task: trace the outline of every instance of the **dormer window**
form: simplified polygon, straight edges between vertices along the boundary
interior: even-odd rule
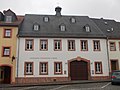
[[[86,32],[90,32],[90,27],[88,26],[85,27],[86,31]]]
[[[33,27],[34,30],[37,31],[39,30],[39,25],[35,24]]]
[[[49,18],[48,17],[44,17],[44,22],[48,22],[49,20]]]
[[[6,22],[11,23],[12,21],[12,16],[6,16]]]
[[[85,31],[87,32],[91,32],[90,27],[91,26],[87,25],[85,26],[84,27]]]
[[[76,19],[75,18],[71,18],[71,23],[75,23],[76,21]]]
[[[65,25],[60,25],[60,29],[61,31],[65,31],[66,29]]]

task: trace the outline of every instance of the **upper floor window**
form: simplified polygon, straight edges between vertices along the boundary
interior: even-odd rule
[[[81,51],[87,51],[88,49],[88,44],[87,40],[81,40]]]
[[[119,43],[119,52],[120,50],[120,41]]]
[[[102,74],[102,62],[95,62],[95,73],[98,74]]]
[[[62,74],[62,62],[54,62],[54,74]]]
[[[100,41],[99,40],[95,40],[94,39],[93,44],[94,51],[100,51]]]
[[[75,40],[68,40],[68,51],[75,51]]]
[[[44,22],[48,22],[49,20],[49,18],[48,17],[44,17]]]
[[[4,38],[11,38],[12,34],[12,30],[10,29],[5,29],[4,32]]]
[[[90,27],[88,26],[85,27],[86,32],[90,32]]]
[[[110,42],[110,51],[116,51],[116,47],[115,42]]]
[[[65,25],[60,25],[60,29],[61,31],[65,31],[66,29]]]
[[[61,40],[54,40],[54,50],[56,51],[60,51],[62,48]]]
[[[33,39],[26,39],[25,44],[25,50],[30,50],[31,52],[34,48],[32,47],[34,47],[34,43]]]
[[[27,75],[33,75],[33,62],[25,62],[25,64],[24,68],[25,66],[24,70],[24,74]]]
[[[11,23],[12,21],[12,16],[6,16],[6,22]]]
[[[47,75],[48,73],[48,62],[40,62],[40,74],[43,75]]]
[[[76,21],[76,19],[74,18],[69,19],[71,20],[71,23],[75,23]]]
[[[33,27],[34,30],[37,31],[39,30],[39,25],[35,24]]]
[[[3,47],[3,56],[8,57],[10,56],[10,47]]]
[[[48,40],[40,40],[40,50],[47,51],[48,49]]]
[[[91,32],[90,26],[87,24],[84,26],[85,32]]]

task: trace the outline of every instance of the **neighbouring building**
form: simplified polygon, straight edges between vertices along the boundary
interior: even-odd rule
[[[24,18],[23,22],[20,28],[18,37],[18,45],[17,66],[17,74],[16,79],[17,83],[34,83],[47,82],[58,81],[79,80],[95,80],[108,79],[109,77],[109,67],[107,47],[107,37],[101,30],[101,29],[93,20],[86,16],[69,16],[61,15],[61,10],[60,6],[55,8],[56,14],[54,15],[44,15],[26,14]],[[16,54],[10,54],[12,55],[10,56],[14,55]]]
[[[16,14],[12,11],[9,9],[6,11],[0,12],[0,83],[15,83],[16,66],[16,55],[17,51],[16,53],[17,49],[17,38],[18,30],[20,29],[18,29],[23,17],[21,16],[16,16]]]
[[[100,18],[102,19],[92,19],[102,31],[107,37],[108,50],[106,51],[108,52],[109,64],[110,73],[115,70],[119,70],[120,68],[120,22],[116,22],[115,20],[111,20]]]

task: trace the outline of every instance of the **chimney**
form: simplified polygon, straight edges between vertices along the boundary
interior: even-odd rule
[[[56,14],[56,16],[61,16],[61,10],[62,8],[58,6],[58,7],[55,8]]]

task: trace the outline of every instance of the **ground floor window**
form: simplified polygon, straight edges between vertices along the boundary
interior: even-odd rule
[[[24,71],[25,75],[33,75],[33,62],[25,62],[25,70]]]
[[[62,74],[62,62],[54,62],[54,74]]]
[[[40,62],[40,74],[43,75],[47,75],[48,73],[48,62]]]
[[[95,62],[95,74],[102,74],[102,62]]]

